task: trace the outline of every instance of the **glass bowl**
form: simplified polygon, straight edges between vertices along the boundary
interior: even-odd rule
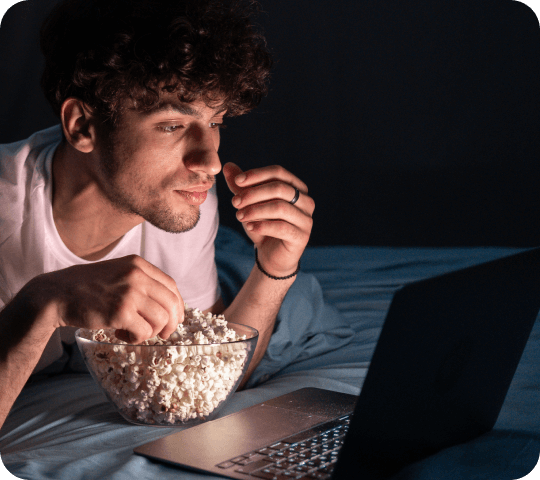
[[[227,323],[227,327],[246,339],[222,343],[179,345],[137,345],[101,342],[89,339],[93,331],[79,328],[75,334],[76,341],[91,375],[120,414],[128,421],[140,425],[167,426],[189,426],[213,419],[232,396],[245,374],[254,352],[258,338],[258,330],[241,324]],[[103,329],[107,334],[115,331]]]

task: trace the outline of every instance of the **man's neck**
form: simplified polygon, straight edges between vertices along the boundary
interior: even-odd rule
[[[141,217],[124,213],[115,208],[104,194],[95,171],[95,166],[92,162],[91,154],[85,154],[78,151],[66,142],[62,142],[55,152],[52,165],[53,189],[53,197],[52,206],[54,222],[60,237],[68,249],[81,258],[88,260],[99,260],[109,253],[120,241],[124,234],[143,221]]]

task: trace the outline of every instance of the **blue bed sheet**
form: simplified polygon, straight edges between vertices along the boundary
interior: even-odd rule
[[[251,380],[248,389],[236,393],[221,414],[226,415],[251,405],[305,386],[313,386],[359,395],[393,292],[406,283],[514,253],[514,248],[390,248],[345,246],[341,247],[308,247],[302,259],[302,271],[286,298],[279,315],[277,325],[266,355]],[[216,478],[166,465],[133,454],[133,447],[176,431],[171,428],[142,427],[129,424],[118,415],[87,373],[65,373],[47,378],[36,377],[25,387],[0,433],[0,452],[3,463],[15,476],[25,479],[111,479],[116,480],[194,479]],[[447,449],[410,467],[399,475],[399,479],[504,479],[521,478],[537,464],[540,447],[540,320],[535,325],[494,430],[473,441]],[[232,298],[253,266],[253,250],[241,236],[229,229],[221,227],[216,244],[216,255],[223,295],[227,301]],[[72,358],[72,365],[81,364],[75,352]]]

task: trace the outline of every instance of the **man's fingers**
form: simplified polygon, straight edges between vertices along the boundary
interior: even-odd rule
[[[244,224],[267,220],[283,220],[301,230],[306,231],[310,231],[312,227],[312,220],[310,215],[306,215],[300,210],[287,202],[280,200],[263,203],[258,203],[237,211],[237,219]]]
[[[278,180],[286,184],[292,185],[294,187],[298,188],[301,193],[308,194],[308,187],[303,181],[281,166],[276,165],[253,169],[243,172],[233,164],[239,170],[232,170],[231,168],[230,176],[234,175],[234,184],[236,188],[241,188],[241,189]]]
[[[184,311],[184,305],[180,296],[176,293],[159,281],[147,275],[146,281],[140,283],[137,287],[141,289],[141,296],[136,300],[137,310],[137,314],[144,318],[152,328],[152,332],[150,338],[159,334],[163,338],[167,339],[176,329],[179,322],[183,321]]]
[[[134,255],[132,257],[132,261],[135,266],[142,269],[147,275],[161,283],[174,293],[181,300],[181,296],[178,290],[176,283],[173,278],[166,274],[158,268],[152,264],[141,257]]]
[[[229,162],[223,166],[223,173],[227,184],[232,193],[236,195],[243,190],[235,183],[235,178],[243,172],[235,163]]]
[[[128,326],[125,328],[117,328],[115,331],[115,336],[119,339],[131,344],[139,344],[152,337],[152,328],[144,318],[140,316],[134,316],[129,319]]]
[[[239,209],[244,209],[248,206],[273,200],[283,200],[289,204],[294,197],[296,192],[295,187],[280,181],[274,181],[246,189],[233,197],[232,202],[233,206]],[[300,210],[308,216],[312,216],[315,206],[314,201],[307,194],[300,193],[297,201],[295,202],[294,207]]]
[[[170,330],[169,335],[175,330],[178,324],[183,322],[184,318],[184,303],[175,281],[169,276],[153,265],[142,258],[137,256],[133,256],[132,261],[136,268],[140,269],[149,277],[147,294],[163,306],[169,312],[171,316],[176,322],[175,326]],[[163,290],[159,287],[165,287],[167,290]],[[136,278],[135,282],[139,281]]]

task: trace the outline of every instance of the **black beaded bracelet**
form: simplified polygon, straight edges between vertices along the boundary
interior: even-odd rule
[[[293,277],[296,276],[300,269],[300,262],[299,260],[298,265],[296,271],[291,274],[287,276],[282,277],[278,277],[271,275],[264,270],[259,262],[257,248],[255,248],[255,259],[257,266],[261,272],[267,276],[268,277],[275,280],[285,280]]]

